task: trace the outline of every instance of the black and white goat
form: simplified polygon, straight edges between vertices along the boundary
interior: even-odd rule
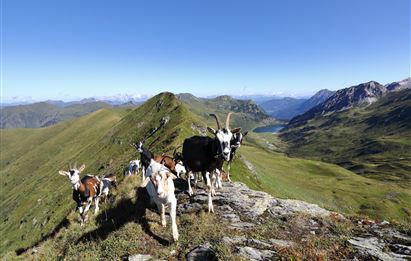
[[[133,145],[140,154],[140,158],[142,173],[142,178],[143,182],[145,178],[145,173],[151,162],[151,161],[154,157],[154,155],[148,149],[143,146],[143,141],[139,141],[138,143],[134,144]]]
[[[182,152],[183,161],[188,175],[188,191],[189,195],[193,194],[190,180],[191,172],[201,172],[205,181],[206,181],[208,192],[208,208],[209,212],[214,212],[211,196],[215,194],[214,185],[216,178],[216,170],[221,171],[224,161],[229,161],[231,149],[230,143],[233,133],[238,133],[242,128],[238,128],[231,130],[229,128],[229,124],[231,112],[227,115],[225,128],[221,128],[218,117],[214,114],[209,114],[216,119],[218,129],[214,130],[213,128],[207,127],[208,131],[214,135],[214,138],[201,136],[194,136],[184,140]]]
[[[230,181],[231,181],[230,177],[230,173],[231,163],[233,161],[237,150],[241,147],[243,139],[248,133],[248,131],[247,131],[243,134],[240,132],[238,132],[234,134],[230,143],[231,149],[230,159],[227,163],[227,180]]]

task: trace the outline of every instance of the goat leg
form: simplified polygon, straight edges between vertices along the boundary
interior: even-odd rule
[[[179,235],[177,226],[176,221],[176,212],[177,202],[176,198],[172,198],[170,204],[170,217],[171,219],[173,240],[176,241],[178,241]]]

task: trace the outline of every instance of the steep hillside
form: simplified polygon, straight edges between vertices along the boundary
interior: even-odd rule
[[[336,92],[323,102],[309,110],[303,114],[295,117],[291,119],[289,125],[292,126],[296,126],[304,124],[309,120],[313,118],[318,115],[322,115],[340,111],[345,110],[356,107],[365,107],[375,102],[387,93],[387,89],[382,85],[374,81],[369,81],[371,82],[364,83],[354,86],[336,91]]]
[[[63,107],[57,102],[55,103],[43,102],[26,105],[11,106],[9,107],[1,108],[0,121],[0,128],[4,129],[15,128],[36,128],[49,126],[65,120],[76,118],[81,116],[98,110],[102,108],[108,108],[112,106],[103,102],[95,102],[75,104]]]
[[[64,222],[64,217],[74,208],[71,199],[71,188],[66,179],[58,175],[58,170],[67,168],[70,162],[86,163],[86,173],[99,174],[115,173],[121,179],[125,163],[136,156],[136,152],[128,143],[144,138],[152,129],[159,126],[160,121],[164,116],[169,119],[167,124],[145,142],[155,152],[169,152],[174,148],[173,144],[181,143],[182,138],[196,132],[191,127],[194,120],[189,116],[186,108],[181,106],[173,94],[165,93],[153,98],[137,109],[130,112],[122,118],[125,110],[101,110],[71,121],[64,122],[56,125],[41,129],[25,129],[1,130],[1,162],[0,166],[1,186],[0,198],[1,220],[0,231],[5,240],[1,241],[0,252],[10,249],[29,246],[51,232],[59,223]]]
[[[281,138],[291,145],[288,150],[292,155],[322,160],[339,164],[357,173],[379,179],[395,181],[406,186],[410,184],[411,178],[411,89],[406,89],[401,91],[389,93],[368,107],[363,108],[359,107],[344,111],[327,114],[319,114],[305,123],[293,121],[287,129],[282,132]],[[335,99],[331,98],[325,103],[330,104]],[[323,109],[313,108],[318,111]]]
[[[234,237],[247,232],[247,237],[267,240],[276,238],[296,241],[300,247],[281,252],[282,246],[275,247],[281,257],[309,259],[323,257],[338,259],[352,257],[354,252],[347,246],[345,237],[351,236],[351,225],[344,222],[330,223],[328,219],[314,219],[323,224],[330,224],[333,237],[328,233],[314,235],[304,224],[311,224],[312,220],[304,214],[294,213],[290,218],[268,211],[259,213],[258,223],[248,230],[246,213],[239,212],[238,197],[247,190],[239,185],[231,186],[239,191],[232,200],[216,197],[219,215],[208,215],[201,210],[206,197],[201,191],[191,202],[184,193],[179,193],[179,219],[181,240],[175,244],[170,244],[170,233],[157,222],[158,216],[155,211],[143,209],[145,199],[141,189],[137,189],[140,179],[135,176],[123,183],[122,174],[125,163],[138,156],[128,143],[142,139],[158,127],[161,120],[167,119],[167,123],[144,143],[155,153],[165,152],[170,154],[186,137],[203,132],[208,121],[215,127],[215,122],[202,112],[197,115],[192,113],[194,109],[181,102],[172,93],[163,93],[154,97],[136,109],[104,109],[79,118],[42,129],[23,129],[1,130],[0,174],[2,178],[0,194],[1,223],[0,232],[5,239],[1,243],[0,254],[11,258],[30,259],[124,259],[133,254],[148,253],[158,258],[177,260],[184,259],[187,253],[197,245],[211,242],[219,258],[226,260],[240,260],[244,257],[237,248],[222,240],[223,236]],[[310,201],[330,209],[350,214],[365,214],[380,218],[390,218],[403,222],[406,218],[406,202],[411,199],[408,190],[362,177],[335,165],[315,161],[290,158],[271,149],[271,144],[264,141],[254,141],[260,137],[250,133],[241,149],[232,168],[233,179],[242,181],[252,188],[266,191],[273,195]],[[66,179],[56,173],[61,169],[65,169],[70,162],[86,163],[86,173],[99,174],[115,173],[120,180],[120,187],[113,191],[113,199],[105,204],[97,217],[91,217],[85,229],[79,226],[77,213],[73,213],[74,205],[71,199],[71,189]],[[273,210],[290,213],[290,206],[283,200],[270,198],[269,202],[279,203],[268,207]],[[263,205],[268,202],[261,192],[247,192],[251,195],[250,202],[255,202],[257,195]],[[331,251],[316,244],[319,240],[333,246],[347,252]],[[37,243],[36,247],[20,256],[11,251],[21,248],[17,253]],[[177,180],[176,185],[181,190],[185,189],[185,181]],[[232,228],[226,219],[246,228]],[[306,241],[302,241],[300,232],[312,236]],[[360,190],[361,186],[368,185],[377,189]],[[242,247],[252,247],[253,243],[242,242]],[[244,114],[235,113],[233,120]],[[226,215],[230,208],[236,212]],[[295,203],[299,206],[306,206],[306,203]],[[379,200],[386,200],[380,207]],[[267,218],[270,212],[275,218]],[[234,193],[227,191],[226,196]],[[341,234],[341,226],[345,232]]]
[[[188,108],[191,112],[206,120],[207,123],[214,124],[214,120],[207,116],[211,113],[215,113],[220,117],[221,121],[224,121],[226,114],[231,111],[236,113],[235,117],[232,117],[231,126],[239,126],[246,130],[254,129],[257,126],[267,125],[276,123],[276,121],[265,113],[257,104],[250,100],[241,100],[235,99],[230,96],[220,96],[213,99],[200,98],[193,96],[195,95],[185,93],[185,94],[177,94],[178,99],[182,101]]]
[[[273,99],[260,104],[261,107],[271,116],[275,118],[289,120],[296,116],[304,113],[314,107],[320,104],[329,98],[335,92],[325,89],[323,89],[314,94],[313,96],[308,99],[300,99],[292,98],[288,97],[279,99]]]

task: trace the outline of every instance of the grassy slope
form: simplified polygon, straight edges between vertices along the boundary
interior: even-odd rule
[[[108,108],[112,107],[111,105],[103,102],[92,102],[88,103],[71,105],[63,108],[45,102],[36,103],[27,105],[21,105],[2,108],[0,118],[0,128],[38,128],[56,124],[58,122],[75,118],[98,110],[102,108]]]
[[[207,115],[214,113],[218,115],[224,126],[227,113],[231,111],[236,114],[231,118],[231,127],[241,126],[245,130],[249,130],[253,129],[257,126],[272,124],[276,123],[276,121],[267,115],[253,102],[245,100],[240,100],[234,99],[229,96],[222,96],[212,99],[197,98],[191,95],[186,95],[182,94],[180,98],[192,113],[203,119],[205,123],[215,127],[215,120]]]
[[[380,180],[396,182],[404,187],[411,186],[411,89],[389,94],[374,104],[364,109],[357,108],[324,116],[318,116],[301,126],[292,127],[280,135],[289,145],[288,152],[296,156],[326,161],[339,164],[359,174],[375,178]]]
[[[271,152],[252,146],[245,145],[241,149],[241,158],[251,164],[255,170],[255,175],[252,180],[242,180],[248,183],[252,183],[267,192],[281,198],[290,198],[302,200],[317,204],[328,209],[347,214],[362,214],[381,219],[395,219],[400,222],[409,222],[411,210],[409,203],[411,202],[411,192],[394,184],[387,184],[383,182],[360,176],[339,166],[327,163],[317,161],[286,157],[284,154]],[[236,179],[237,175],[233,178]]]
[[[134,253],[145,253],[153,246],[162,246],[142,229],[142,225],[135,223],[135,197],[130,195],[137,184],[127,182],[116,192],[115,203],[106,207],[109,216],[114,215],[109,235],[104,228],[107,224],[92,220],[85,231],[78,226],[77,215],[70,211],[75,207],[70,197],[70,187],[67,181],[57,174],[58,169],[65,168],[68,162],[86,163],[86,173],[101,174],[113,172],[120,178],[124,163],[137,155],[127,143],[140,139],[154,127],[164,115],[170,116],[169,123],[145,143],[155,152],[171,152],[183,139],[196,133],[192,128],[193,124],[203,126],[204,118],[199,115],[193,115],[186,107],[181,105],[171,94],[166,93],[155,97],[137,109],[120,118],[125,112],[103,110],[70,122],[66,122],[40,130],[18,130],[2,131],[2,153],[0,175],[6,175],[13,178],[7,181],[17,185],[23,178],[29,181],[24,183],[28,192],[24,195],[9,193],[14,187],[2,183],[1,200],[1,233],[7,240],[2,241],[1,253],[19,247],[25,247],[35,242],[43,235],[47,234],[70,213],[67,220],[71,225],[54,239],[45,241],[41,257],[52,258],[59,256],[71,257],[76,255],[80,258],[105,258],[118,259],[127,254]],[[383,218],[392,217],[402,220],[405,214],[401,209],[410,197],[410,193],[354,174],[337,166],[316,161],[291,158],[266,149],[267,143],[264,137],[271,137],[269,143],[284,145],[271,136],[251,133],[247,140],[232,168],[233,178],[246,183],[252,188],[264,190],[276,196],[300,199],[346,213],[364,213]],[[184,216],[179,219],[180,225],[187,229],[178,245],[165,247],[160,255],[166,257],[168,252],[176,248],[178,253],[185,253],[190,247],[207,239],[220,237],[225,233],[224,226],[215,226],[215,221],[206,216]],[[169,231],[162,229],[154,220],[159,217],[156,214],[149,216],[150,226],[154,233],[169,237]],[[213,226],[213,236],[195,225],[199,219]],[[39,158],[29,163],[34,164],[29,173],[38,178],[33,180],[28,177],[26,160],[35,156]],[[191,234],[200,231],[208,235],[202,235],[193,239]],[[254,166],[255,171],[250,171],[246,164]],[[40,182],[54,185],[52,186],[39,186]],[[13,156],[4,153],[6,149],[12,152]],[[13,146],[17,140],[22,143],[17,146]],[[108,114],[95,119],[101,113]],[[38,222],[33,224],[34,216]],[[226,250],[221,246],[222,254]],[[49,219],[44,225],[40,224]],[[102,232],[105,236],[100,238]],[[29,209],[28,213],[22,212]]]
[[[1,219],[0,232],[7,240],[1,241],[0,252],[10,249],[29,246],[50,232],[56,225],[60,223],[73,207],[71,200],[71,189],[66,179],[57,173],[59,169],[66,169],[69,162],[86,163],[85,173],[100,174],[114,173],[121,179],[124,166],[130,159],[137,157],[135,150],[129,146],[130,142],[143,138],[153,128],[159,126],[160,119],[166,115],[171,117],[167,125],[145,142],[155,152],[171,152],[176,145],[181,143],[183,137],[188,136],[194,133],[187,121],[196,122],[195,116],[189,116],[186,108],[182,106],[170,92],[156,96],[140,107],[124,116],[124,110],[101,110],[72,121],[65,122],[47,128],[35,130],[1,130],[1,164],[0,174],[2,178],[0,199]]]

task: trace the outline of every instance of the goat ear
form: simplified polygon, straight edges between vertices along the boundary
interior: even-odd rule
[[[144,186],[145,188],[150,180],[150,177],[146,177],[144,181],[143,182],[140,187],[144,188]]]
[[[168,172],[167,175],[167,177],[171,177],[173,180],[178,178],[177,177],[177,176],[170,172]]]
[[[230,131],[233,133],[237,133],[241,131],[241,127],[233,129]]]
[[[81,172],[85,169],[85,164],[82,164],[80,168],[79,167],[78,171]]]
[[[207,130],[211,133],[215,135],[216,134],[216,130],[212,129],[214,128],[208,127],[207,126]]]
[[[61,170],[59,172],[60,175],[67,176],[69,173],[65,171]]]
[[[243,135],[243,137],[247,135],[248,133],[248,131],[246,131]]]

